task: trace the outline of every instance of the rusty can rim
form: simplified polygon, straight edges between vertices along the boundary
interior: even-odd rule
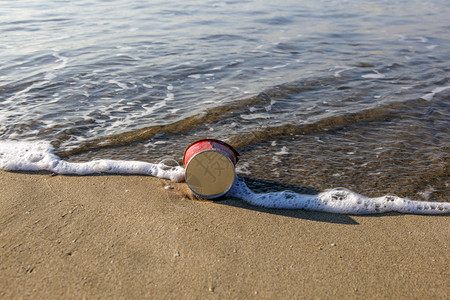
[[[187,165],[186,164],[185,160],[186,154],[190,147],[196,144],[201,142],[205,142],[209,141],[218,143],[223,145],[227,147],[232,151],[235,156],[236,160],[236,164],[239,160],[240,153],[233,147],[229,144],[220,140],[216,139],[208,138],[203,138],[205,139],[200,139],[195,141],[192,143],[187,147],[186,148],[183,155],[183,166]]]

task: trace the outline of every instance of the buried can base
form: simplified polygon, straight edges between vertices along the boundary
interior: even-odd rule
[[[235,178],[235,165],[239,154],[232,147],[227,144],[217,140],[208,139],[198,141],[194,143],[186,149],[184,157],[185,173],[186,182],[192,191],[199,196],[210,199],[219,197],[223,195],[230,189],[234,182]]]

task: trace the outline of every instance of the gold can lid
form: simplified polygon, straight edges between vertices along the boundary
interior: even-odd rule
[[[191,158],[187,164],[185,172],[186,182],[193,192],[205,198],[213,198],[218,197],[226,193],[231,187],[235,178],[235,172],[234,165],[227,156],[217,151],[210,150],[200,152]]]

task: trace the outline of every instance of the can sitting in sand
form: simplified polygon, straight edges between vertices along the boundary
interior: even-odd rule
[[[236,177],[235,170],[235,166],[238,160],[239,153],[233,147],[222,141],[213,139],[203,139],[195,142],[188,147],[184,154],[183,163],[186,169],[185,173],[186,181],[191,190],[198,195],[209,199],[219,197],[225,194],[232,186]]]

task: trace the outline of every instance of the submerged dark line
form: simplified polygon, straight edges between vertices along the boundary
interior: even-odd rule
[[[286,124],[274,127],[267,127],[259,130],[241,134],[232,137],[226,140],[229,144],[238,149],[265,142],[269,139],[273,139],[277,137],[293,135],[310,135],[312,134],[340,130],[348,126],[354,125],[359,123],[368,122],[386,121],[394,119],[400,119],[406,117],[405,110],[413,108],[422,107],[429,104],[421,99],[414,99],[401,102],[391,103],[357,112],[338,115],[325,118],[313,123],[305,124]]]
[[[385,121],[403,117],[402,112],[409,108],[427,105],[424,101],[418,99],[405,102],[389,104],[374,108],[367,109],[359,112],[343,114],[322,119],[317,122],[308,124],[288,124],[272,127],[268,127],[255,131],[239,134],[226,139],[229,144],[238,149],[267,141],[267,140],[282,136],[297,135],[307,135],[334,130],[339,130],[347,126],[363,122]],[[203,124],[218,121],[238,113],[242,108],[260,101],[262,97],[267,97],[267,95],[259,95],[243,101],[211,109],[203,113],[199,116],[193,116],[170,124],[153,126],[112,136],[92,140],[84,143],[76,148],[63,151],[56,151],[56,154],[61,157],[65,157],[93,150],[112,147],[123,146],[136,142],[141,142],[149,139],[159,134],[174,136],[185,133],[198,127]]]
[[[308,135],[316,133],[325,132],[332,130],[338,130],[344,127],[362,122],[370,122],[387,120],[395,117],[396,113],[394,112],[371,112],[375,113],[371,116],[363,117],[358,113],[330,117],[319,121],[315,123],[298,125],[287,124],[274,127],[265,128],[257,131],[253,131],[245,134],[240,134],[239,136],[235,136],[228,140],[228,143],[239,149],[266,141],[276,137],[294,135]]]
[[[61,144],[70,138],[71,134],[64,133],[51,143],[55,149],[55,153],[61,157],[66,157],[89,151],[112,147],[125,146],[137,142],[142,142],[161,134],[169,136],[174,136],[186,133],[209,123],[214,123],[234,116],[238,116],[254,105],[269,104],[274,100],[290,98],[294,95],[299,95],[304,92],[337,87],[340,80],[334,77],[309,79],[287,83],[273,87],[255,96],[206,110],[200,114],[188,117],[170,124],[151,126],[136,130],[91,140],[83,143],[78,147],[66,150],[59,150]],[[225,140],[235,148],[241,148],[263,142],[270,138],[299,134],[304,135],[333,130],[361,122],[369,122],[401,117],[401,113],[410,108],[423,106],[428,103],[420,98],[387,104],[357,112],[327,117],[316,122],[307,124],[289,124],[272,127],[268,127],[255,131],[239,134]]]
[[[203,124],[216,122],[241,113],[250,106],[262,103],[270,103],[272,99],[283,98],[290,95],[312,90],[318,88],[323,88],[326,82],[330,83],[336,81],[336,78],[314,79],[308,79],[275,86],[255,96],[246,99],[228,103],[225,105],[209,109],[197,116],[191,116],[167,125],[161,125],[151,126],[132,131],[101,138],[94,139],[83,143],[78,147],[67,150],[58,150],[61,144],[70,138],[71,134],[63,134],[51,143],[55,149],[55,153],[61,157],[66,157],[89,151],[112,147],[123,146],[136,142],[141,142],[156,136],[157,134],[174,135],[185,133]]]
[[[73,149],[60,151],[56,150],[55,153],[61,157],[65,157],[93,150],[118,146],[124,146],[136,142],[144,141],[156,136],[157,134],[174,135],[181,134],[193,129],[203,124],[214,122],[221,120],[235,114],[238,111],[248,106],[261,101],[261,97],[264,97],[264,93],[250,98],[207,110],[199,115],[186,118],[167,125],[157,125],[115,135],[91,140],[82,144],[78,147]],[[65,136],[51,143],[57,150],[60,144],[65,140],[69,138],[69,136]]]

